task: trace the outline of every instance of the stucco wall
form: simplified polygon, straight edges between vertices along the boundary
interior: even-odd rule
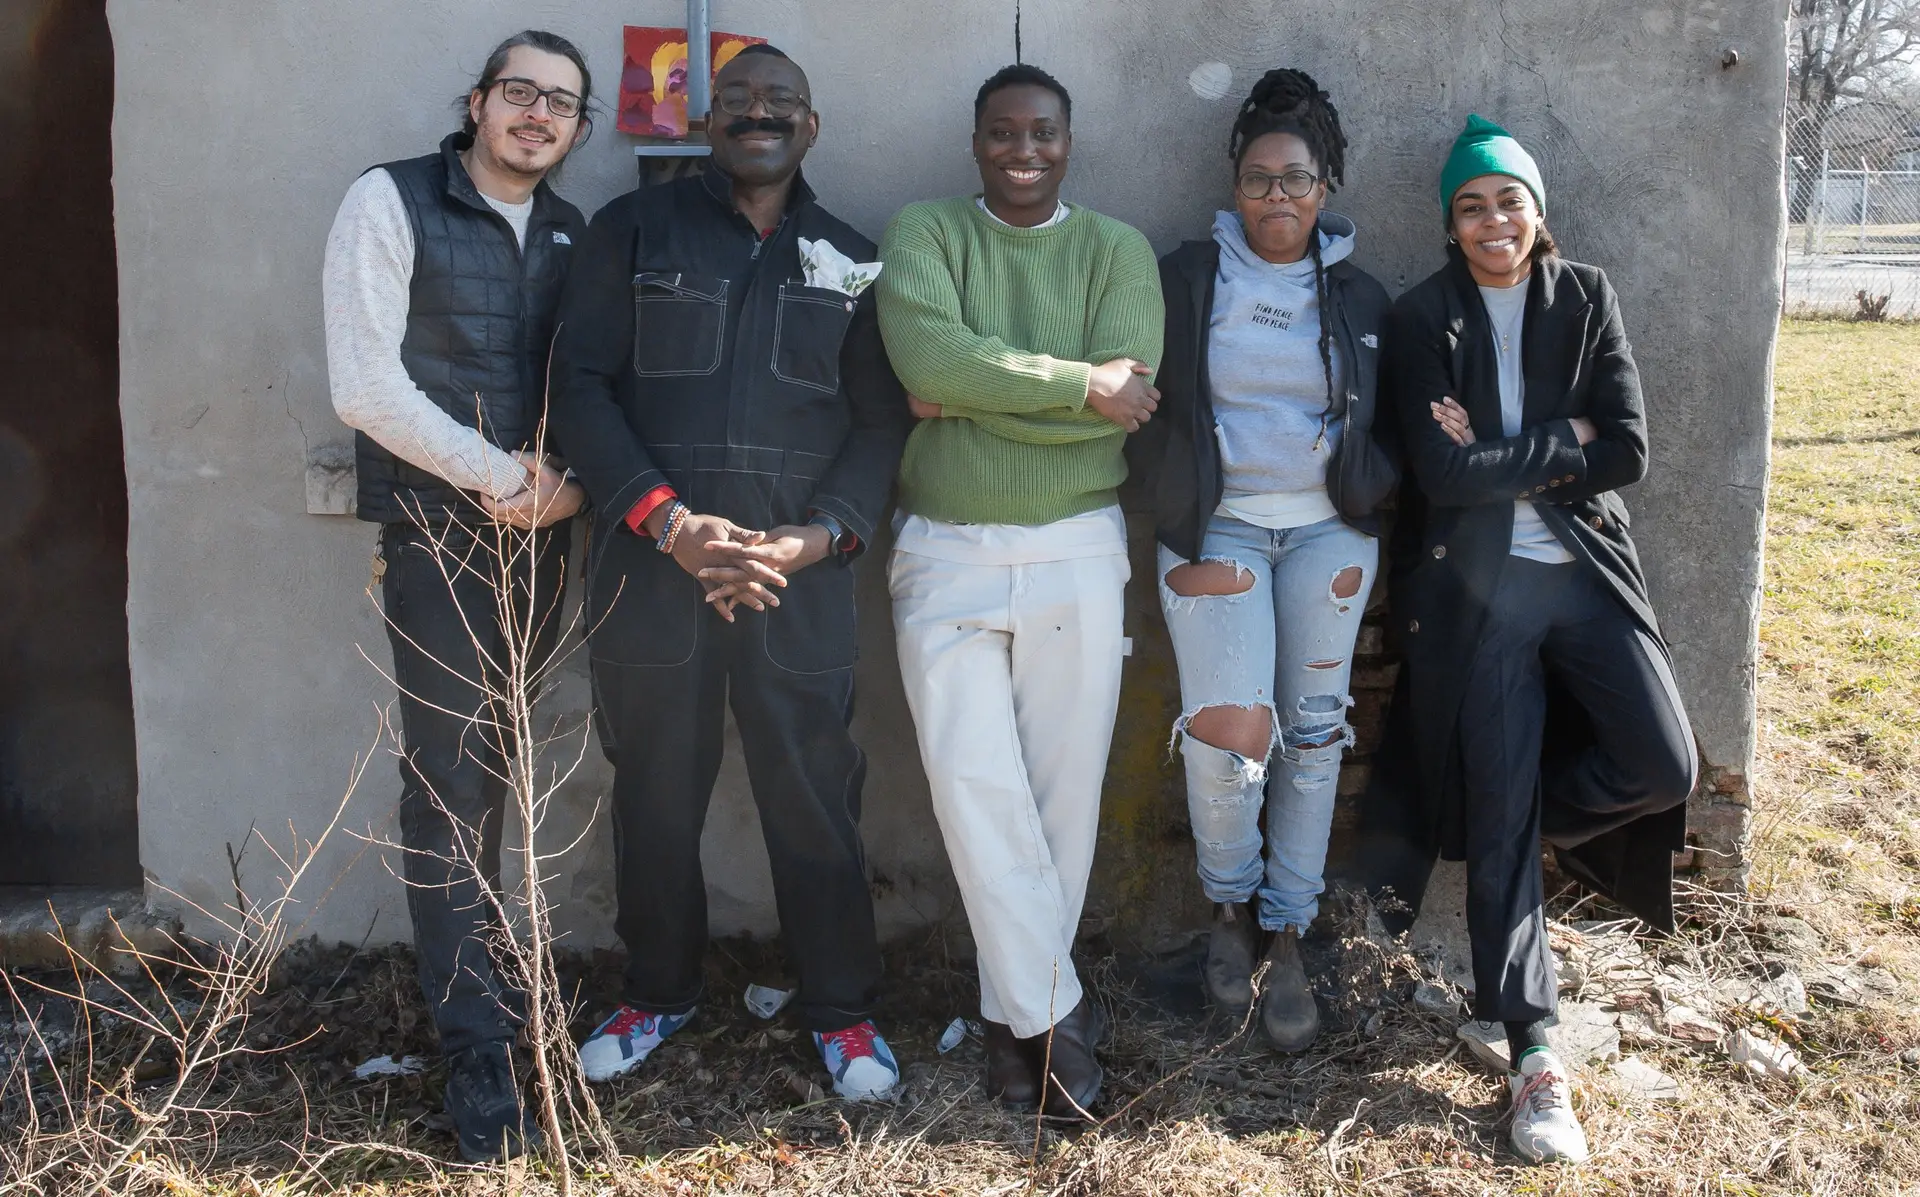
[[[349,519],[305,514],[306,460],[346,435],[329,410],[318,284],[324,238],[343,188],[368,164],[427,151],[450,126],[450,108],[494,40],[527,23],[563,32],[585,47],[604,89],[615,83],[622,22],[678,24],[682,9],[666,0],[559,3],[204,0],[189,5],[116,0],[109,5],[117,53],[115,146],[125,434],[131,501],[131,637],[140,762],[142,859],[156,893],[216,908],[233,893],[224,847],[256,826],[280,843],[319,831],[376,734],[383,701],[387,647],[366,587],[373,528]],[[1621,293],[1652,406],[1653,473],[1629,498],[1705,757],[1741,801],[1752,748],[1752,667],[1780,230],[1782,23],[1774,5],[1570,0],[1442,5],[1386,0],[1208,0],[1170,18],[1165,6],[1025,0],[1024,57],[1055,70],[1076,95],[1076,148],[1068,195],[1142,227],[1160,248],[1203,234],[1229,183],[1222,150],[1234,105],[1263,68],[1288,63],[1312,70],[1335,97],[1354,145],[1337,207],[1360,222],[1359,260],[1397,292],[1441,261],[1436,173],[1447,142],[1470,110],[1507,122],[1542,159],[1553,226],[1570,256],[1605,265]],[[826,205],[875,236],[902,202],[970,188],[969,103],[978,80],[1013,57],[1015,3],[714,2],[715,27],[769,36],[809,69],[824,130],[808,170]],[[1116,750],[1096,904],[1161,925],[1195,901],[1175,770],[1163,748],[1174,683],[1138,553],[1131,630],[1140,641]],[[873,757],[864,821],[884,925],[894,929],[953,912],[953,899],[894,665],[879,569],[864,577],[861,740]],[[771,929],[770,883],[736,752],[730,752],[705,842],[716,929]],[[313,931],[343,939],[404,937],[404,897],[379,851],[336,835],[308,886]],[[582,944],[610,938],[609,837],[593,832],[565,882],[563,918]],[[557,184],[588,212],[635,182],[629,142],[606,121]],[[344,823],[361,830],[387,825],[398,780],[386,758],[374,761]],[[566,820],[584,826],[608,776],[595,747],[565,795]],[[1205,62],[1232,68],[1229,96],[1208,100],[1189,81]],[[241,862],[246,885],[263,892],[275,870],[257,844]],[[583,715],[587,688],[576,671],[556,705]]]

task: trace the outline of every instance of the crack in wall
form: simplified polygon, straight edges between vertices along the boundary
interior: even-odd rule
[[[1498,7],[1500,22],[1499,36],[1510,63],[1532,75],[1539,81],[1542,93],[1541,100],[1547,109],[1552,107],[1549,83],[1544,73],[1539,69],[1537,59],[1523,57],[1509,36],[1510,19],[1508,14],[1506,0],[1500,0]]]
[[[311,442],[302,420],[295,413],[290,391],[290,372],[282,372],[279,381],[284,411],[289,420],[295,424],[303,444],[303,463],[311,461],[313,453]],[[275,383],[268,383],[267,390],[273,390]]]

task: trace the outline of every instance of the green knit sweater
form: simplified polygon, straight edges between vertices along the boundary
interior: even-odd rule
[[[1111,505],[1125,475],[1124,430],[1085,405],[1090,366],[1126,356],[1157,367],[1163,350],[1164,309],[1153,251],[1138,230],[1077,205],[1063,222],[1047,229],[1010,227],[982,212],[973,196],[911,204],[894,217],[884,237],[877,289],[879,322],[892,365],[911,394],[943,408],[943,418],[921,421],[909,438],[900,470],[900,504],[911,513],[946,522],[1039,525]]]

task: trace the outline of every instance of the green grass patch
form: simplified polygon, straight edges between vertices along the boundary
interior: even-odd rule
[[[1920,763],[1920,532],[1920,325],[1873,325],[1791,320],[1782,325],[1778,350],[1761,667],[1770,680],[1769,713],[1783,730],[1819,742],[1860,765],[1903,771]]]

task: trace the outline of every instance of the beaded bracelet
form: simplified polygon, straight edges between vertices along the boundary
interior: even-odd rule
[[[662,534],[655,546],[660,552],[668,554],[672,553],[679,534],[691,512],[685,504],[675,500],[669,510],[668,517]]]

